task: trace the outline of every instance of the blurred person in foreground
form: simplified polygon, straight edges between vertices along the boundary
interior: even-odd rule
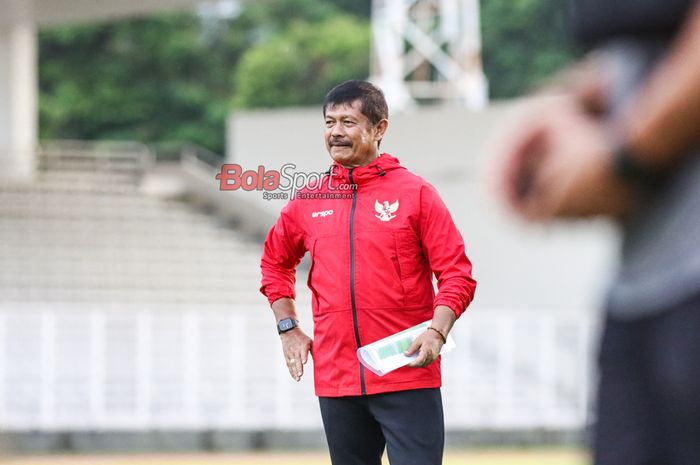
[[[284,356],[291,376],[299,382],[313,343],[314,382],[333,465],[380,465],[385,444],[392,465],[437,465],[442,463],[444,434],[439,353],[454,322],[472,301],[475,285],[462,238],[447,209],[434,187],[399,164],[398,159],[378,149],[388,125],[388,110],[382,91],[367,81],[348,81],[330,90],[323,105],[326,147],[334,163],[319,185],[305,188],[283,208],[280,217],[267,236],[261,263],[263,293],[268,299],[278,323]],[[365,369],[356,356],[357,348],[431,319],[433,324],[406,350],[406,355],[418,354],[412,363],[380,377]],[[295,269],[307,250],[311,257],[308,285],[311,290],[314,327],[313,341],[298,327],[295,306]],[[432,283],[433,273],[438,279],[438,292],[435,296]]]
[[[700,4],[686,0],[576,0],[575,21],[578,38],[593,51],[552,90],[552,97],[533,100],[514,125],[501,132],[501,155],[505,157],[504,185],[509,203],[523,217],[535,221],[605,215],[620,221],[624,238],[620,268],[608,294],[605,326],[599,354],[600,380],[597,403],[597,421],[593,440],[595,465],[700,465]]]

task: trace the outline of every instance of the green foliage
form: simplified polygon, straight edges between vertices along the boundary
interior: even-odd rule
[[[275,107],[321,103],[328,90],[335,85],[348,79],[365,79],[369,72],[370,31],[367,24],[347,17],[336,17],[321,23],[313,24],[298,22],[280,34],[270,37],[248,50],[242,58],[235,74],[236,93],[234,101],[235,107]]]
[[[169,15],[150,19],[137,19],[117,23],[61,28],[44,32],[40,35],[40,129],[42,138],[127,139],[151,142],[165,140],[197,143],[219,151],[223,149],[223,122],[228,109],[225,103],[230,97],[231,88],[229,64],[237,60],[250,43],[235,30],[224,30],[205,35],[197,18],[191,15]]]
[[[307,73],[300,67],[310,63],[321,68],[323,78],[316,81],[322,85],[331,80],[349,75],[366,76],[369,57],[368,28],[357,16],[369,7],[369,0],[354,2],[342,0],[244,0],[239,15],[234,18],[204,19],[192,14],[172,14],[93,25],[66,26],[42,31],[39,38],[40,136],[44,139],[125,139],[146,142],[185,142],[198,144],[218,153],[223,153],[225,119],[231,108],[236,88],[233,77],[243,75],[236,71],[239,61],[246,51],[265,47],[287,34],[300,47],[311,46],[313,59],[299,62],[297,73],[292,81],[297,87],[286,86],[281,95],[298,94],[305,97],[292,100],[297,104],[308,104],[317,102],[317,94],[305,93]],[[262,92],[281,92],[276,86],[281,79],[273,77],[265,78],[275,86]],[[335,37],[329,27],[338,27],[339,34],[360,34],[356,37]],[[254,56],[246,61],[257,67]],[[314,32],[325,36],[313,37]]]
[[[235,18],[201,18],[194,14],[171,14],[92,25],[69,26],[43,30],[39,36],[40,106],[40,134],[42,138],[125,139],[147,142],[184,142],[198,144],[218,153],[223,153],[225,117],[234,108],[247,108],[318,104],[333,85],[350,78],[367,78],[370,49],[370,0],[241,0],[240,12]],[[483,0],[481,6],[484,66],[489,80],[492,98],[502,98],[520,95],[543,78],[571,61],[574,55],[568,42],[567,0]]]
[[[485,72],[489,81],[490,98],[508,98],[521,95],[573,61],[575,54],[571,40],[569,1],[555,0],[481,0],[482,53]]]

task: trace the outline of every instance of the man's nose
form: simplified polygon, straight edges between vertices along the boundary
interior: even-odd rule
[[[332,126],[331,131],[331,136],[341,136],[345,135],[344,129],[341,123],[336,123]]]

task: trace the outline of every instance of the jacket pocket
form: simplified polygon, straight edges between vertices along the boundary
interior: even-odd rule
[[[342,246],[342,236],[333,235],[315,238],[310,249],[311,262],[307,284],[313,295],[313,309],[315,314],[319,314],[334,311],[339,311],[349,308],[349,261],[347,249]]]
[[[381,309],[392,309],[404,307],[405,302],[405,292],[402,285],[399,260],[396,248],[396,242],[391,231],[384,229],[363,229],[357,231],[355,245],[355,265],[354,269],[356,301],[358,308]]]
[[[393,233],[394,237],[402,285],[404,289],[406,300],[406,306],[420,306],[431,305],[433,297],[432,278],[432,274],[422,250],[421,244],[419,239],[413,231],[408,231],[400,230]]]

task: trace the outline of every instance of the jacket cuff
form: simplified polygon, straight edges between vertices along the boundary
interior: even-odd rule
[[[433,309],[434,309],[438,306],[446,306],[452,310],[458,319],[465,310],[466,310],[466,306],[463,306],[462,302],[458,300],[439,296],[434,300]]]
[[[295,299],[296,297],[294,290],[290,290],[272,289],[268,286],[264,286],[260,288],[260,292],[266,296],[269,303],[271,305],[276,301],[282,298],[286,298]]]

